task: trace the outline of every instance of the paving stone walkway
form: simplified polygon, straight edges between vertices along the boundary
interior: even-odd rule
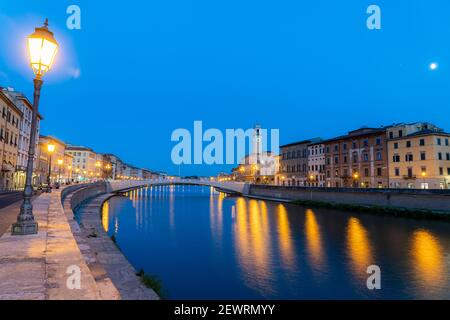
[[[46,299],[55,300],[87,300],[103,298],[71,232],[61,204],[61,190],[55,190],[50,194],[42,194],[33,201],[35,219],[39,224],[39,231],[37,235],[19,236],[12,236],[8,230],[0,239],[0,299],[5,300],[42,300]],[[70,289],[67,285],[68,276],[67,271],[70,266],[77,266],[80,271],[81,289]]]

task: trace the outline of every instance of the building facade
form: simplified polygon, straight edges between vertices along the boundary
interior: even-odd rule
[[[450,134],[430,123],[414,123],[412,124],[402,124],[389,127],[387,133],[388,137],[389,169],[390,188],[431,189],[450,189]]]
[[[315,139],[307,140],[280,146],[279,171],[276,176],[276,185],[295,186],[308,186],[308,146],[313,143],[320,141],[320,137]]]
[[[23,114],[6,92],[2,89],[0,92],[0,110],[1,114],[0,125],[0,161],[1,165],[0,178],[0,189],[7,190],[13,189],[17,186],[14,185],[14,174],[16,170],[19,148],[20,121],[23,115]]]
[[[99,173],[98,161],[98,157],[96,153],[91,149],[83,146],[68,145],[65,152],[72,156],[72,180],[76,182],[80,182],[91,181],[97,179],[97,173]]]
[[[52,136],[46,136],[42,135],[39,137],[40,149],[41,154],[39,156],[46,160],[47,164],[47,169],[44,171],[45,175],[40,177],[40,181],[45,184],[47,181],[48,171],[50,167],[50,180],[51,184],[57,183],[62,184],[67,182],[68,173],[70,164],[69,162],[71,158],[66,157],[65,150],[66,152],[66,144],[62,141]],[[47,147],[50,143],[55,146],[54,151],[50,154]]]
[[[326,187],[325,176],[325,145],[321,142],[316,142],[308,146],[308,172],[307,177],[308,175],[307,185],[311,187]]]
[[[350,132],[346,135],[327,140],[323,142],[325,149],[325,163],[326,187],[332,187],[375,188],[387,188],[389,184],[388,181],[388,168],[387,153],[386,132],[386,128],[362,128]]]
[[[22,189],[25,185],[26,170],[28,163],[28,155],[30,143],[31,126],[33,107],[30,101],[21,93],[9,88],[3,90],[10,98],[17,108],[22,112],[22,116],[20,120],[19,131],[17,161],[13,181],[15,189]],[[40,121],[42,120],[42,116],[39,114],[37,115],[36,132],[35,157],[33,164],[33,171],[35,171],[37,167],[37,157],[36,157],[39,140]],[[32,180],[33,185],[37,185],[37,179],[36,175],[33,175]]]

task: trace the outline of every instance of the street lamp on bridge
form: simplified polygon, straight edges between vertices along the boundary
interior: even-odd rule
[[[58,48],[58,44],[54,37],[53,33],[48,28],[48,18],[41,28],[35,28],[35,32],[28,37],[28,48],[30,61],[30,65],[35,74],[34,85],[34,97],[32,113],[31,128],[25,186],[23,194],[23,200],[17,220],[12,227],[11,235],[21,235],[36,234],[38,231],[38,223],[34,220],[32,201],[33,191],[32,182],[34,155],[35,157],[36,133],[37,119],[40,95],[41,88],[43,83],[42,78],[44,74],[50,70],[54,61]]]

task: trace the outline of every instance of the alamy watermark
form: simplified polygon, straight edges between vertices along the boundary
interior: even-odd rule
[[[269,153],[276,156],[279,152],[279,129],[264,129],[258,126],[246,130],[241,128],[235,129],[226,129],[224,132],[218,129],[211,128],[204,131],[202,121],[194,121],[193,131],[183,128],[179,128],[173,131],[171,137],[171,142],[178,142],[172,149],[171,156],[172,162],[176,165],[186,164],[207,165],[217,165],[226,164],[233,165],[239,163],[242,159],[248,155],[258,155],[247,157],[249,164],[257,164],[260,160],[259,155]],[[269,136],[270,138],[270,149],[269,148]]]
[[[366,285],[369,290],[380,290],[381,288],[381,270],[379,266],[377,265],[372,265],[367,268],[367,274],[370,274],[366,282]]]
[[[72,265],[67,268],[66,273],[68,276],[66,281],[66,285],[69,290],[80,290],[81,288],[81,268],[76,265]]]

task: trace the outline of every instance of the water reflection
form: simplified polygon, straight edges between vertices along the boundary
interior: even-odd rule
[[[320,227],[317,221],[315,213],[311,209],[307,209],[305,215],[305,232],[307,243],[308,253],[310,261],[311,266],[314,271],[324,272],[326,266],[323,247],[322,238]]]
[[[445,253],[437,238],[430,232],[425,230],[418,230],[412,234],[411,254],[415,268],[415,276],[421,284],[422,287],[428,286],[435,287],[441,287],[446,285],[446,282],[449,286],[448,288],[450,291],[450,284],[447,283],[447,279],[445,271]],[[421,293],[426,296],[427,292]]]
[[[102,207],[102,225],[105,231],[108,232],[109,230],[109,203],[108,201],[104,203]]]
[[[270,235],[267,231],[268,226],[263,226],[264,220],[257,200],[252,200],[248,201],[243,198],[238,198],[236,204],[235,237],[237,256],[239,265],[242,271],[241,275],[248,286],[260,292],[262,296],[268,296],[273,292],[272,279],[272,267],[270,255]]]
[[[418,223],[414,220],[382,217],[320,209],[310,210],[300,206],[235,197],[230,197],[209,188],[186,186],[156,186],[127,193],[125,197],[115,197],[106,202],[102,210],[102,224],[109,235],[116,234],[119,246],[136,268],[143,268],[161,277],[172,298],[189,299],[255,299],[338,298],[342,299],[375,298],[450,298],[449,281],[450,225],[439,222],[420,223],[421,229],[417,228]],[[367,267],[377,263],[382,269],[383,289],[375,294],[366,290]],[[395,237],[386,236],[394,229]]]
[[[360,277],[366,277],[367,273],[367,267],[373,264],[374,262],[372,250],[372,246],[370,242],[369,236],[367,231],[358,218],[352,217],[349,220],[347,227],[347,253],[350,259],[351,268],[355,276]]]
[[[289,223],[288,214],[285,205],[281,204],[277,204],[277,210],[276,214],[278,225],[278,239],[279,243],[282,262],[287,269],[293,269],[295,266],[292,239]]]

